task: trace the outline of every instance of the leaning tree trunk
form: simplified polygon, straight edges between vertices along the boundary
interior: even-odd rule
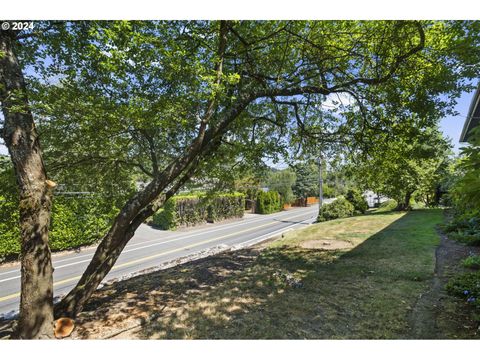
[[[47,179],[38,138],[33,119],[29,106],[23,74],[14,50],[15,36],[13,32],[5,31],[0,31],[0,98],[4,119],[3,137],[10,154],[14,166],[17,183],[19,187],[19,203],[21,242],[21,290],[20,309],[17,332],[17,336],[24,339],[47,338],[53,337],[53,283],[51,257],[48,241],[48,231],[50,219],[52,188],[56,185]]]
[[[216,150],[222,142],[218,139],[210,141],[205,147],[200,142],[198,147],[193,147],[191,153],[171,164],[144,189],[135,194],[124,206],[117,216],[108,232],[103,238],[87,268],[77,284],[55,307],[55,313],[56,317],[65,316],[75,318],[101,282],[112,268],[126,245],[142,222],[152,215],[190,179],[197,169],[201,158]],[[169,185],[173,185],[165,193],[161,192]]]
[[[221,144],[218,129],[210,129],[205,136],[201,134],[183,157],[174,161],[159,174],[142,190],[136,193],[124,206],[115,219],[111,227],[100,243],[93,257],[76,286],[54,307],[56,316],[66,316],[74,318],[82,309],[87,301],[114,265],[126,245],[142,222],[153,214],[188,181],[198,168],[201,158],[207,156],[216,150]],[[244,102],[230,112],[233,120],[248,102]],[[162,192],[168,187],[168,191]]]
[[[112,268],[126,245],[142,222],[150,216],[190,178],[196,169],[201,157],[218,148],[221,144],[220,139],[229,123],[234,120],[252,99],[242,99],[227,112],[226,121],[220,124],[217,128],[213,127],[207,130],[207,123],[215,111],[215,97],[209,104],[204,117],[201,121],[198,135],[184,155],[171,163],[148,184],[146,188],[138,192],[125,204],[108,232],[103,238],[87,268],[77,284],[61,301],[55,308],[55,314],[72,317],[76,316],[104,278]],[[217,86],[221,82],[223,58],[226,47],[226,36],[228,29],[226,21],[220,21],[218,59],[215,69],[217,73]],[[173,183],[167,193],[162,197],[162,192]]]
[[[55,313],[56,317],[67,316],[73,318],[81,311],[86,302],[97,288],[101,282],[113,267],[124,248],[128,242],[133,236],[136,229],[148,216],[142,217],[141,221],[136,222],[123,231],[116,231],[114,225],[102,240],[87,268],[83,273],[78,283],[55,307]],[[125,213],[120,213],[120,217],[125,216]]]
[[[161,176],[152,182],[143,190],[134,195],[122,209],[115,219],[112,226],[97,248],[93,257],[76,286],[55,306],[55,313],[56,317],[65,316],[74,318],[83,308],[85,304],[117,261],[124,248],[133,236],[136,230],[147,218],[155,213],[169,198],[175,194],[192,175],[197,167],[200,157],[198,156],[179,180],[163,195],[158,194],[169,182],[166,176]],[[182,168],[179,161],[176,167],[180,168],[175,171],[166,171],[161,174],[169,173],[175,178]],[[220,144],[212,143],[206,151],[214,149]]]

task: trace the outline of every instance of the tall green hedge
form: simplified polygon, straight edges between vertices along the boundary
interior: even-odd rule
[[[12,256],[20,253],[20,241],[19,218],[17,203],[3,196],[0,196],[0,260],[7,256]]]
[[[49,243],[52,251],[66,250],[93,243],[103,235],[110,225],[118,209],[111,205],[108,200],[95,196],[80,197],[62,196],[54,196],[49,236]],[[18,206],[17,201],[0,196],[0,260],[4,258],[12,258],[20,253],[20,236]]]
[[[274,191],[267,191],[269,192],[260,191],[257,195],[257,203],[256,212],[260,214],[268,214],[280,211],[283,205],[280,196],[278,192]]]
[[[164,230],[172,230],[180,226],[193,226],[201,223],[218,221],[229,218],[243,217],[245,205],[245,199],[244,194],[238,193],[230,193],[226,194],[206,195],[202,194],[174,196],[167,201],[163,207],[152,217],[153,224]]]
[[[77,197],[58,196],[54,199],[50,232],[50,246],[53,251],[68,249],[91,244],[97,241],[108,230],[119,210],[106,199],[97,196]]]

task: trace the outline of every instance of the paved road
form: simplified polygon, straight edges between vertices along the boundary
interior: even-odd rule
[[[106,280],[118,278],[145,269],[217,246],[230,247],[252,243],[283,232],[288,229],[301,227],[313,222],[318,212],[318,205],[306,208],[297,208],[270,215],[246,215],[243,219],[225,224],[213,224],[199,228],[180,231],[163,231],[154,229],[146,225],[142,225],[122,253],[115,265],[107,276]],[[55,296],[67,293],[76,283],[87,266],[95,250],[94,248],[88,248],[81,251],[53,255],[54,277],[54,292]],[[8,265],[0,267],[0,313],[12,313],[18,309],[19,303],[20,279],[20,270],[18,265]]]

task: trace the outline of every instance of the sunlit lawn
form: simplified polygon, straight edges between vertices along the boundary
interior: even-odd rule
[[[80,321],[79,334],[84,337],[94,336],[92,321],[102,317],[103,326],[111,324],[111,333],[122,327],[120,320],[135,317],[148,320],[143,325],[121,335],[128,338],[355,338],[411,338],[409,319],[417,299],[427,289],[433,273],[435,247],[440,242],[434,226],[442,220],[442,210],[419,210],[409,213],[379,213],[316,224],[299,231],[289,233],[283,238],[268,244],[261,250],[245,250],[234,253],[226,253],[179,267],[135,278],[113,286],[96,295]],[[337,241],[341,242],[342,250],[325,251],[322,247],[331,247]],[[120,315],[119,321],[109,321]]]

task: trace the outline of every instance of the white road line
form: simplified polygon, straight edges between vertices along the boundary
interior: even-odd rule
[[[292,215],[288,212],[283,213],[277,213],[264,216],[261,216],[261,218],[247,219],[236,223],[219,225],[213,229],[205,231],[202,229],[190,231],[188,235],[191,236],[198,234],[207,234],[228,228],[233,228],[244,225],[252,224],[277,217],[282,217]],[[93,255],[96,249],[96,246],[92,248],[93,252],[83,255],[69,254],[63,255],[68,257],[68,258],[53,261],[54,266],[59,263],[78,259],[91,256]],[[145,241],[129,244],[125,246],[126,249],[131,247],[158,241],[162,239],[174,237],[178,235],[178,233],[171,233],[158,238],[150,239]],[[308,208],[304,209],[294,210],[294,212],[301,214],[307,214],[315,208]],[[13,270],[2,272],[0,272],[0,277],[11,273],[19,272],[21,270],[18,268]],[[52,257],[59,256],[63,256],[61,255],[55,255],[55,253]],[[180,238],[184,239],[185,237]]]
[[[283,233],[298,225],[309,225],[312,223],[303,223],[303,221],[302,222],[293,224],[291,225],[274,232],[268,234],[262,235],[256,238],[248,240],[242,243],[233,246],[232,249],[238,249],[249,246],[261,241],[269,238]],[[316,218],[316,216],[314,216],[304,221],[311,220]]]
[[[172,253],[180,251],[183,249],[190,249],[189,245],[182,248],[176,248],[168,251],[142,258],[129,261],[128,262],[116,265],[112,269],[112,270],[127,266],[144,261],[150,259],[157,258],[168,253]],[[241,233],[249,232],[249,228],[236,233],[227,234],[210,240],[206,240],[199,243],[190,244],[191,248],[198,246],[202,244],[211,243],[220,239],[228,238],[230,236],[235,236]],[[281,233],[290,228],[303,224],[303,222],[308,220],[302,220],[293,224],[276,231],[263,235],[252,240],[256,240],[270,237],[277,233]],[[80,276],[74,276],[76,277],[61,280],[53,283],[54,287],[58,286],[58,285],[76,280],[80,278]],[[0,302],[5,301],[11,298],[18,297],[21,293],[14,293],[0,298]],[[289,220],[305,215],[303,214],[298,215],[286,218]],[[271,223],[269,223],[255,227],[258,228],[267,226]],[[246,244],[253,241],[249,240],[241,244]],[[233,245],[230,249],[234,249]],[[313,216],[308,219],[314,218]]]
[[[206,234],[214,232],[219,230],[220,229],[213,229],[202,233],[200,229],[199,232],[194,234],[190,234],[169,240],[139,247],[122,251],[122,254],[147,248],[162,245],[164,244],[182,240],[193,237],[199,234]],[[55,266],[55,263],[58,263],[58,261],[53,264],[55,269],[59,269],[76,265],[90,261],[90,257],[89,259],[77,261],[65,265]],[[271,217],[264,217],[255,221],[249,222],[247,223],[243,222],[242,225],[251,224],[259,222],[263,220],[271,218],[274,220],[275,216]],[[0,280],[0,283],[17,279],[18,279],[22,276],[18,275],[16,276]],[[303,211],[298,211],[299,215],[294,217],[297,217],[303,215]],[[163,238],[157,238],[148,241],[157,241]],[[93,255],[94,254],[82,255],[82,257]],[[305,211],[305,215],[306,214],[311,211]],[[9,272],[5,272],[0,275],[3,275]],[[236,225],[231,227],[236,227],[241,224]],[[15,270],[18,272],[20,270]],[[298,224],[294,224],[293,226]],[[9,271],[14,272],[16,271]]]

